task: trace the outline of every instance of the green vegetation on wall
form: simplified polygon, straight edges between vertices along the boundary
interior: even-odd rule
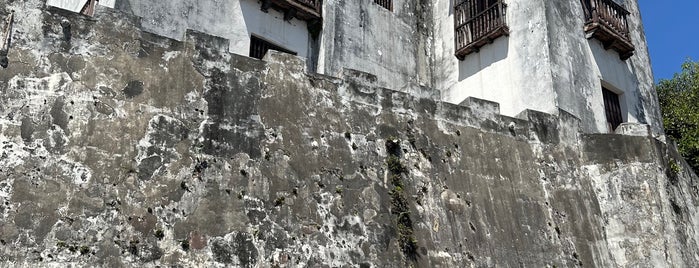
[[[672,79],[664,79],[659,82],[657,88],[662,114],[666,134],[677,142],[679,151],[696,173],[699,169],[699,62],[695,62],[688,60],[682,66],[682,72],[676,73]]]

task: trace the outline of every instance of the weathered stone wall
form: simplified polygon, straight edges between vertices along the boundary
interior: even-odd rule
[[[631,40],[636,48],[635,56],[622,61],[616,51],[606,50],[599,40],[586,38],[583,9],[581,1],[506,0],[506,21],[511,33],[497,39],[461,60],[454,57],[454,5],[460,1],[450,0],[428,1],[395,1],[393,10],[387,10],[371,0],[340,0],[324,2],[322,21],[316,24],[294,19],[284,21],[282,12],[273,9],[266,13],[260,12],[261,0],[178,0],[174,1],[122,0],[116,2],[117,8],[142,18],[144,31],[176,39],[181,41],[186,30],[191,29],[230,40],[229,52],[248,56],[252,34],[307,57],[307,65],[312,72],[336,76],[344,69],[353,69],[374,74],[379,85],[415,95],[419,95],[458,104],[470,97],[490,100],[502,104],[502,114],[513,116],[527,109],[556,114],[560,108],[580,118],[583,130],[588,133],[610,133],[604,109],[602,86],[618,93],[624,122],[649,124],[656,136],[663,135],[658,105],[641,17],[637,1],[626,1],[625,6],[631,13],[628,17]],[[432,92],[424,91],[427,86]]]
[[[142,32],[137,18],[104,8],[93,19],[55,9],[44,10],[42,0],[14,1],[0,6],[0,16],[17,11],[8,68],[0,72],[0,266],[27,267],[74,265],[116,267],[122,266],[361,267],[484,267],[658,266],[691,267],[699,263],[697,243],[697,181],[671,147],[648,136],[580,135],[580,120],[562,111],[558,117],[528,110],[515,118],[499,115],[496,104],[471,98],[468,107],[434,101],[379,87],[374,76],[346,69],[341,78],[304,73],[305,63],[299,58],[271,52],[264,62],[228,53],[229,40],[189,31],[183,43]]]
[[[308,59],[307,65],[316,72],[331,75],[338,75],[345,67],[375,74],[379,84],[407,92],[420,92],[419,86],[431,86],[431,63],[428,55],[431,50],[429,23],[431,7],[428,1],[396,1],[392,12],[369,0],[347,0],[325,1],[323,5],[323,18],[318,30],[308,26],[307,22],[296,19],[284,21],[282,12],[272,9],[267,13],[260,12],[261,2],[256,0],[188,0],[166,1],[138,0],[119,0],[117,8],[142,18],[144,31],[180,40],[184,37],[184,33],[188,28],[230,40],[229,51],[236,54],[248,56],[250,35],[260,36],[296,53],[300,56]],[[319,31],[316,36],[308,31]],[[438,96],[439,92],[431,94]]]
[[[318,72],[334,76],[340,73],[346,68],[359,70],[375,74],[379,85],[406,92],[417,92],[420,85],[431,86],[431,73],[432,63],[430,57],[431,45],[430,21],[431,1],[394,1],[394,10],[388,10],[370,0],[338,0],[336,1],[324,1],[323,27],[318,50]],[[440,92],[434,92],[436,97]]]

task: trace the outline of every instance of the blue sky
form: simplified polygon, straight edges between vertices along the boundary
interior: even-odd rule
[[[639,0],[640,9],[641,11],[648,42],[653,70],[656,80],[672,78],[674,73],[681,71],[681,65],[688,57],[695,61],[699,61],[699,0]]]

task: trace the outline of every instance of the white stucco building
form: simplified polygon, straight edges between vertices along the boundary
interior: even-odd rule
[[[166,1],[144,0],[101,0],[98,5],[124,10],[142,18],[142,27],[147,31],[181,40],[187,28],[230,39],[229,52],[261,58],[267,49],[281,50],[306,58],[309,70],[329,75],[337,75],[347,68],[374,74],[380,86],[409,92],[420,87],[432,88],[435,94],[431,97],[458,104],[471,97],[499,103],[501,114],[515,116],[528,109],[555,114],[563,110],[581,119],[584,132],[610,132],[622,122],[649,124],[656,135],[663,133],[644,33],[637,1],[595,0],[552,1],[548,0],[224,0],[180,0]],[[47,4],[79,12],[90,0],[48,0]]]
[[[480,1],[469,0],[460,2],[470,6],[474,2],[485,2],[489,8],[477,7],[478,11],[484,10],[480,18],[472,18],[470,22],[462,22],[463,28],[472,27],[486,33],[474,35],[487,39],[484,43],[472,42],[479,47],[454,57],[454,51],[470,45],[464,44],[455,48],[452,40],[458,36],[454,16],[460,12],[460,7],[451,8],[448,1],[439,1],[435,8],[435,39],[445,41],[435,47],[436,69],[434,73],[440,76],[434,87],[442,89],[442,99],[456,103],[470,96],[498,102],[504,115],[515,115],[525,109],[531,109],[554,113],[560,108],[580,118],[586,130],[592,132],[609,132],[621,122],[651,124],[656,132],[661,131],[656,97],[653,88],[653,79],[637,1],[628,0],[622,6],[610,0],[551,1],[543,0],[522,0]]]

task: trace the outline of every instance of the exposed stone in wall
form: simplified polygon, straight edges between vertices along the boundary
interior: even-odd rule
[[[379,87],[372,75],[346,69],[341,78],[306,73],[301,58],[270,52],[264,62],[228,53],[228,40],[190,31],[183,43],[141,32],[137,18],[104,8],[93,19],[54,9],[44,10],[42,1],[31,0],[0,5],[0,17],[14,9],[18,18],[7,69],[0,71],[0,254],[0,266],[79,266],[288,267],[442,267],[525,266],[530,267],[619,266],[692,266],[697,263],[697,180],[671,147],[648,136],[580,135],[580,120],[562,111],[558,117],[528,110],[515,118],[499,115],[495,104],[473,99],[465,106],[443,103]],[[60,22],[71,22],[69,41]]]

